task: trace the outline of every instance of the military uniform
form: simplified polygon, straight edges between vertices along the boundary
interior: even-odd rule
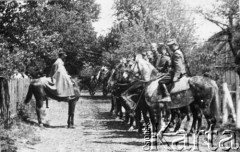
[[[170,57],[165,55],[161,55],[159,54],[156,61],[155,66],[159,72],[165,73],[169,72],[171,64],[171,59]]]
[[[179,49],[175,51],[172,58],[172,64],[173,76],[173,80],[174,82],[181,78],[182,76],[186,74],[185,60],[182,52]]]
[[[160,102],[170,102],[171,100],[169,92],[164,84],[167,84],[173,82],[173,83],[179,80],[182,76],[186,74],[185,61],[184,56],[179,47],[176,41],[174,40],[170,40],[168,43],[168,45],[172,47],[174,53],[173,54],[171,60],[172,62],[171,71],[167,73],[167,74],[164,78],[159,81],[159,85],[161,86],[164,91],[165,97],[163,99],[159,99]]]

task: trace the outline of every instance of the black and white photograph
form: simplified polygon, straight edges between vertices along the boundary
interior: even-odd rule
[[[225,151],[236,152],[240,151],[240,4],[240,0],[0,0],[0,152],[141,152],[152,151],[171,152],[178,151],[221,152]]]

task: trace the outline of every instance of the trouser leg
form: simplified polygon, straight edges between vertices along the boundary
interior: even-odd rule
[[[160,99],[157,101],[162,102],[170,102],[171,101],[170,94],[166,85],[161,83],[159,83],[160,88],[159,86],[159,88],[162,95],[162,98],[158,98]]]

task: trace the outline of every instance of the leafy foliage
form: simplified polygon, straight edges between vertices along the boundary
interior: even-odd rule
[[[0,39],[1,48],[3,58],[1,63],[4,68],[9,70],[5,75],[10,75],[12,70],[16,68],[22,71],[27,71],[32,77],[37,77],[44,73],[47,73],[57,56],[57,53],[61,50],[65,51],[68,56],[65,63],[70,74],[75,74],[79,72],[85,62],[92,62],[98,56],[93,53],[99,51],[95,46],[97,41],[95,32],[92,26],[92,22],[97,20],[100,9],[94,0],[90,0],[86,2],[84,0],[76,1],[72,0],[50,1],[47,4],[45,0],[41,1],[26,1],[28,3],[20,4],[15,1],[6,2],[2,1],[0,7],[0,18],[1,22]],[[91,55],[86,55],[86,51],[92,53]]]
[[[150,1],[146,0],[120,0],[115,3],[116,12],[117,20],[116,24],[120,33],[121,38],[120,43],[119,52],[122,52],[122,54],[126,54],[126,52],[132,53],[138,51],[139,46],[143,43],[148,44],[154,42],[156,43],[165,42],[170,38],[176,38],[184,50],[188,49],[194,41],[194,36],[193,38],[194,30],[194,26],[193,19],[190,13],[188,13],[183,4],[178,0],[161,0],[163,1],[154,0]]]
[[[237,0],[227,1],[229,0],[217,0],[217,2],[212,10],[210,10],[206,11],[202,10],[197,11],[202,14],[207,20],[215,24],[222,29],[222,31],[213,36],[209,41],[209,42],[213,44],[215,48],[211,50],[210,54],[216,54],[216,58],[221,59],[217,61],[216,60],[216,64],[221,64],[221,61],[226,61],[225,65],[224,66],[225,70],[229,69],[230,68],[236,68],[239,74],[240,74],[239,66],[240,64],[240,58],[239,54],[240,42],[239,44],[240,38],[240,28],[239,20],[240,22],[239,13],[239,1]],[[218,47],[222,45],[226,47]],[[227,56],[231,56],[230,60]],[[223,57],[220,55],[224,55]],[[235,59],[235,63],[233,62]],[[205,52],[207,52],[206,49]],[[215,52],[212,51],[215,50]]]

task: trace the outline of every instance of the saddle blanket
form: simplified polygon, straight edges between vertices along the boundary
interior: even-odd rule
[[[183,76],[183,77],[179,79],[180,80],[174,83],[174,87],[171,89],[170,94],[174,94],[182,91],[188,90],[190,87],[188,82],[190,78],[185,76]]]

